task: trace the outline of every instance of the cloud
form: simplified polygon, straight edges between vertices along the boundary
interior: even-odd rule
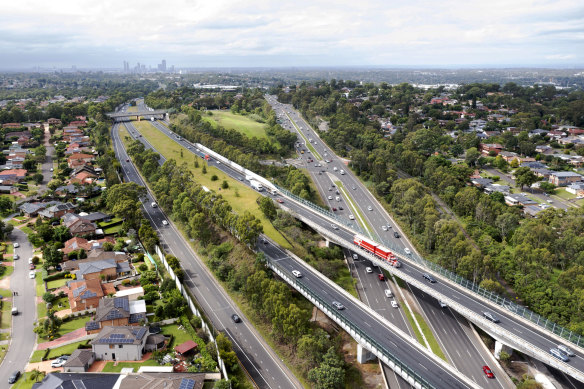
[[[120,66],[122,59],[133,62],[158,61],[164,57],[170,63],[182,66],[196,66],[200,63],[218,66],[234,66],[239,63],[258,66],[347,65],[412,65],[427,66],[448,64],[471,65],[515,64],[524,66],[554,63],[584,64],[584,4],[579,0],[494,0],[487,2],[411,0],[406,2],[395,0],[297,0],[293,2],[217,0],[212,1],[190,0],[102,0],[95,2],[84,0],[55,0],[48,2],[33,0],[0,3],[0,52],[9,60],[0,66],[24,66],[33,52],[48,64],[63,63],[65,58],[72,58],[80,66]]]

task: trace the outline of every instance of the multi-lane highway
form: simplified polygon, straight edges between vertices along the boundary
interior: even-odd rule
[[[557,346],[558,341],[547,332],[519,318],[508,311],[500,308],[478,298],[467,290],[451,283],[439,279],[436,283],[428,283],[422,288],[436,295],[460,304],[465,307],[465,311],[474,313],[473,320],[476,320],[488,329],[501,329],[524,350],[532,350],[539,349],[544,352],[538,356],[546,362],[545,351]],[[319,225],[321,229],[329,229],[332,233],[331,220],[320,213],[293,201],[287,201],[287,206],[291,207],[298,216]],[[421,279],[421,274],[427,270],[413,261],[405,263],[400,270],[414,279]],[[502,321],[497,324],[487,324],[480,318],[485,310],[497,313]],[[340,226],[334,233],[344,241],[352,241],[353,231],[344,227]],[[576,350],[577,356],[571,359],[569,366],[581,371],[584,367],[581,350]],[[176,141],[186,147],[193,146],[183,139],[179,139],[169,130],[165,127],[158,124],[159,129]],[[218,168],[236,178],[241,179],[241,173],[234,172],[223,164],[217,164]],[[191,152],[197,152],[194,148]]]
[[[267,95],[266,99],[272,106],[284,127],[299,134],[299,144],[296,151],[305,150],[298,154],[316,185],[323,199],[331,210],[336,209],[336,213],[349,219],[351,217],[374,237],[380,237],[405,251],[405,248],[415,253],[413,246],[381,205],[363,184],[352,173],[343,161],[325,143],[292,106],[279,103],[274,96]],[[477,382],[483,376],[482,365],[489,365],[497,377],[503,378],[505,374],[488,351],[474,334],[466,319],[454,314],[450,309],[441,307],[436,299],[426,295],[415,288],[411,288],[411,292],[450,363]],[[384,289],[389,288],[389,282],[379,282],[375,274],[379,272],[367,273],[365,269],[372,266],[369,262],[351,261],[354,265],[359,284],[363,287],[360,294],[364,302],[394,323],[398,323],[401,329],[412,334],[412,329],[401,309],[391,308],[389,299],[384,296]],[[510,380],[498,379],[489,381],[486,387],[499,388],[512,387]],[[322,160],[315,160],[313,154],[307,146],[307,142],[311,143],[313,149],[321,156]],[[397,295],[397,285],[390,287]],[[398,234],[399,238],[395,238],[394,231]],[[386,370],[386,374],[389,378],[391,374]]]
[[[180,259],[186,274],[185,283],[193,293],[196,299],[209,319],[217,330],[222,331],[228,335],[233,344],[233,348],[244,367],[257,386],[261,388],[301,388],[302,386],[290,371],[249,323],[245,316],[231,300],[182,235],[172,224],[164,226],[162,222],[167,219],[160,207],[152,208],[151,203],[156,201],[149,192],[143,203],[144,211],[159,234],[164,249]],[[130,161],[121,141],[119,131],[120,124],[113,124],[112,135],[115,153],[121,164],[124,176],[128,180],[146,186],[135,168]],[[244,319],[241,323],[234,323],[230,317],[234,312]],[[128,130],[131,134],[137,134],[136,129],[130,123],[126,123]],[[147,147],[152,148],[143,138],[139,138]],[[162,157],[160,163],[165,162]]]
[[[469,388],[468,379],[451,372],[442,364],[434,358],[430,356],[427,350],[422,350],[418,344],[410,339],[399,331],[395,332],[388,328],[389,323],[378,316],[372,314],[364,309],[359,303],[347,298],[344,293],[337,290],[321,277],[314,276],[312,269],[306,268],[304,264],[291,257],[284,251],[271,243],[258,245],[261,250],[265,252],[268,257],[286,267],[290,272],[296,268],[306,275],[301,279],[311,290],[318,291],[320,297],[327,301],[339,301],[347,308],[340,312],[345,317],[352,322],[361,324],[364,328],[370,329],[373,338],[388,349],[393,350],[400,360],[404,362],[437,388]],[[203,158],[204,153],[197,151],[195,147],[183,139],[178,137],[168,129],[156,122],[150,123],[187,149]],[[209,164],[213,165],[235,178],[241,180],[245,179],[241,174],[230,169],[225,165],[210,160]],[[126,123],[129,132],[149,148],[156,150],[144,137],[137,137],[138,131],[130,123]],[[124,164],[131,166],[131,162],[126,162],[129,158],[123,153],[117,150]],[[165,230],[161,219],[157,225],[154,217],[154,223],[164,236]],[[114,144],[119,143],[117,128],[114,125]],[[147,212],[160,212],[159,208],[146,207]],[[136,180],[140,177],[129,174],[132,181]],[[150,197],[146,202],[146,205],[153,201]],[[178,258],[185,258],[184,254]],[[234,311],[230,311],[227,317]]]

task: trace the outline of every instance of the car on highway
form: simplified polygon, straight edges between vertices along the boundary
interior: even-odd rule
[[[62,367],[67,361],[69,357],[68,355],[64,355],[62,356],[61,356],[51,362],[51,367],[55,368]]]
[[[436,281],[430,274],[426,273],[424,273],[422,277],[431,283],[436,283]]]
[[[334,207],[333,206],[332,211],[337,211],[337,209],[338,208]]]
[[[130,162],[130,160],[128,159],[126,159],[126,162]]]
[[[379,272],[378,277],[379,281],[385,281],[385,277],[384,274],[380,273]]]
[[[404,248],[404,250],[407,255],[411,255],[411,250],[408,248]]]
[[[333,300],[332,305],[336,307],[335,308],[339,310],[343,310],[345,308],[340,302],[334,301]]]
[[[370,267],[366,267],[366,273],[372,273],[372,268]]]
[[[490,312],[486,311],[484,313],[483,311],[483,316],[488,320],[492,321],[494,323],[499,323],[500,321],[497,316]]]
[[[367,208],[369,211],[373,211],[373,210],[372,206],[368,206]]]
[[[388,229],[386,225],[382,225],[382,227],[381,227],[383,231],[387,231]]]
[[[297,270],[293,270],[292,273],[296,278],[301,278],[302,276],[302,274]]]
[[[8,381],[9,384],[14,384],[19,378],[21,374],[19,370],[15,371],[9,376]]]
[[[400,238],[400,234],[396,231],[395,230],[393,234],[395,238]]]
[[[551,350],[550,348],[550,354],[551,354],[555,357],[563,361],[564,362],[569,362],[569,358],[567,354],[564,353],[560,350],[556,348],[552,348]]]
[[[163,220],[162,223],[165,227],[166,226],[169,224],[167,220]]]
[[[333,199],[332,196],[328,196],[328,200],[332,200]]]
[[[384,293],[387,298],[389,298],[393,297],[392,291],[390,289],[386,289],[385,288]]]
[[[332,230],[337,230],[340,228],[335,224],[331,224],[331,227],[334,229]]]
[[[441,308],[446,308],[448,306],[447,303],[443,302],[445,301],[439,300],[439,304]]]
[[[241,322],[241,318],[236,314],[232,314],[231,317],[232,321],[236,323],[240,323]]]
[[[350,220],[354,220],[354,216],[351,214],[350,216],[349,214],[349,218]]]
[[[486,365],[485,364],[482,368],[483,371],[487,377],[488,378],[494,378],[494,375],[490,368]]]
[[[391,305],[393,308],[397,308],[399,307],[398,303],[394,300],[391,300]]]
[[[279,203],[282,203],[280,204],[284,203],[284,200],[280,199],[275,200]]]
[[[36,274],[35,271],[30,271],[29,273],[29,277],[30,279],[34,279]]]
[[[13,246],[14,248],[18,248],[19,247],[19,243],[17,242],[15,242]]]
[[[557,348],[562,352],[567,355],[571,357],[574,357],[575,355],[575,353],[567,346],[563,344],[559,344]]]
[[[339,206],[338,208],[339,210],[343,210],[345,209],[341,206]]]

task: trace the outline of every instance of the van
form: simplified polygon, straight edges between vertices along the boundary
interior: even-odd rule
[[[151,203],[152,208],[156,208],[157,206],[158,205],[154,202]]]
[[[392,291],[389,289],[385,289],[384,292],[386,297],[389,298],[393,297]]]

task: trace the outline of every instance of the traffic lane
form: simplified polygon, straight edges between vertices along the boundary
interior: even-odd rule
[[[286,373],[282,372],[285,377],[277,375],[276,379],[273,374],[266,379],[262,373],[263,368],[259,365],[254,365],[253,361],[259,357],[259,353],[267,352],[256,336],[247,325],[243,325],[249,331],[243,339],[231,338],[241,351],[238,356],[248,372],[259,387],[279,388],[281,382],[289,382],[294,386]],[[207,317],[211,318],[208,312],[212,312],[216,319],[213,322],[215,326],[219,322],[218,328],[227,328],[223,323],[229,322],[231,313],[237,311],[230,303],[225,294],[223,300],[218,299],[221,293],[210,293],[215,288],[212,282],[208,278],[205,287],[209,293],[201,292],[197,293],[198,289],[189,274],[189,284],[193,286],[195,295],[199,303],[207,302],[203,309],[207,312]],[[176,232],[172,233],[170,229],[156,228],[169,250],[178,258],[183,259],[184,263],[192,266],[196,264],[193,256],[182,239],[178,236]],[[129,163],[122,163],[122,167],[127,176],[134,182],[145,185],[133,164]],[[149,207],[145,206],[144,209],[149,217],[154,223],[166,219],[159,207]],[[242,342],[253,345],[254,349],[250,352],[244,352],[240,345]],[[224,313],[226,317],[220,318],[221,308],[217,311],[213,307],[229,307],[230,311]],[[186,267],[185,271],[202,275],[204,271],[200,266],[197,272]],[[117,147],[118,151],[122,157],[126,156],[124,147]],[[276,363],[269,368],[275,371],[281,371]],[[119,132],[115,131],[117,135],[114,139],[119,142]],[[147,202],[153,200],[148,192]],[[240,317],[245,317],[239,311]],[[274,356],[268,353],[273,360]],[[251,340],[255,338],[256,344]],[[261,364],[265,364],[262,359]]]
[[[311,274],[309,269],[279,248],[269,243],[258,245],[258,249],[264,252],[269,257],[275,257],[280,265],[287,269],[292,277],[291,270],[298,270],[304,275],[298,281],[313,292],[317,291],[322,299],[330,303],[337,301],[344,305],[345,309],[337,311],[338,314],[353,323],[362,323],[361,328],[372,338],[398,356],[401,361],[414,370],[425,379],[441,388],[468,388],[465,383],[445,370],[427,355],[423,353],[410,342],[417,343],[412,339],[405,340],[399,335],[393,333],[386,324],[363,309],[361,305],[350,300],[319,277]]]
[[[494,363],[493,358],[482,346],[476,347],[467,334],[471,330],[467,320],[459,316],[455,316],[448,307],[440,307],[438,300],[414,287],[410,285],[410,290],[417,300],[419,305],[426,314],[426,320],[433,328],[437,340],[441,345],[451,363],[461,372],[486,388],[505,388],[503,380],[492,379],[488,379],[482,370],[482,366],[488,365],[494,373],[496,377],[502,377],[505,372],[499,368],[498,364]],[[485,383],[481,383],[484,379]]]

